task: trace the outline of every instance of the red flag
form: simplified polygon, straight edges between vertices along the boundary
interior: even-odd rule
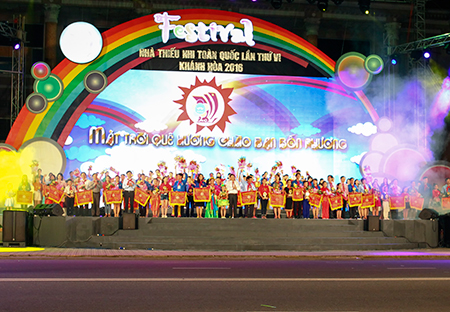
[[[331,210],[335,210],[340,209],[343,207],[343,198],[341,195],[338,195],[334,196],[330,196],[328,199],[330,204]]]
[[[411,196],[410,199],[410,206],[412,209],[421,210],[423,210],[422,209],[424,202],[424,198],[415,196]]]
[[[175,205],[184,205],[186,204],[187,192],[170,192],[169,195],[169,201],[170,205],[174,206]]]
[[[450,197],[445,197],[443,198],[442,199],[442,208],[448,210],[446,209],[450,209]]]
[[[255,191],[245,191],[247,192],[242,192],[240,193],[241,201],[242,205],[255,205],[257,202],[257,192]]]
[[[292,196],[293,201],[302,201],[303,199],[303,190],[300,188],[294,188],[293,191],[293,198]]]
[[[79,205],[86,205],[90,203],[93,203],[93,192],[91,191],[80,191],[75,194],[76,201],[78,204]]]
[[[237,197],[237,207],[241,207],[243,206],[242,203],[240,193],[242,192],[238,192]]]
[[[358,206],[361,205],[362,201],[362,194],[358,193],[349,193],[348,198],[348,202],[350,207]]]
[[[270,193],[269,200],[269,202],[270,206],[275,207],[284,207],[285,203],[285,198],[284,194],[282,194]]]
[[[390,204],[391,210],[402,209],[406,208],[405,207],[405,197],[403,196],[393,196],[395,197],[390,197]]]
[[[48,194],[48,198],[55,202],[56,203],[60,203],[63,197],[64,193],[60,190],[53,186],[48,186],[47,188]]]
[[[366,208],[373,207],[375,204],[375,198],[373,194],[362,194],[362,199],[361,208]]]
[[[150,194],[138,188],[135,189],[135,194],[134,201],[139,204],[143,206],[147,206],[146,205],[150,197]]]
[[[318,207],[319,207],[322,201],[323,197],[323,196],[317,193],[311,193],[309,198],[309,202],[311,206]]]
[[[104,192],[106,205],[107,204],[118,204],[122,202],[122,190],[118,189],[120,190],[107,190]]]
[[[194,202],[205,202],[210,201],[210,188],[208,187],[204,188],[194,188],[193,191]]]

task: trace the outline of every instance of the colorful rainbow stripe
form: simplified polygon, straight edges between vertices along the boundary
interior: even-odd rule
[[[171,40],[166,44],[162,44],[161,31],[153,19],[153,15],[149,15],[119,25],[103,33],[104,47],[99,57],[93,62],[82,65],[73,63],[66,59],[61,62],[52,72],[61,78],[65,87],[63,96],[57,101],[49,103],[45,111],[37,115],[30,112],[24,106],[15,122],[5,142],[18,149],[27,140],[37,137],[45,137],[53,139],[63,146],[67,137],[78,119],[96,97],[85,90],[83,83],[84,75],[93,70],[101,70],[108,78],[109,84],[125,72],[148,60],[148,58],[139,58],[139,49],[152,47],[156,49],[173,47],[180,48],[206,44],[199,42],[193,44]],[[326,76],[334,76],[335,62],[318,49],[296,35],[280,27],[265,21],[240,14],[224,11],[191,9],[193,10],[179,10],[167,12],[172,15],[181,15],[182,19],[177,24],[196,23],[202,21],[206,24],[213,22],[223,25],[231,23],[242,29],[240,22],[241,18],[249,18],[253,22],[255,47],[267,51],[280,51],[283,58],[287,58],[303,66],[313,65]],[[359,98],[365,109],[370,115],[373,121],[377,120],[378,116],[370,102],[362,91],[353,93]],[[207,41],[207,45],[213,44]]]

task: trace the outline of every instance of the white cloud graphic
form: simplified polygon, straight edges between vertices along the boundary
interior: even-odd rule
[[[66,147],[67,145],[71,145],[73,142],[73,138],[70,136],[68,136],[65,142]]]
[[[161,131],[166,129],[168,128],[167,125],[159,121],[145,120],[145,121],[135,124],[135,127],[149,133],[157,131]]]
[[[175,168],[175,164],[174,157],[181,154],[188,161],[195,160],[200,163],[206,162],[206,157],[191,150],[183,150],[181,153],[179,149],[174,147],[170,148],[158,148],[152,145],[144,146],[127,145],[122,143],[106,150],[104,154],[91,161],[82,164],[80,170],[86,170],[92,164],[92,172],[100,172],[111,167],[113,167],[121,173],[131,170],[134,175],[143,171],[147,174],[149,170],[154,171],[157,167],[158,162],[164,160],[168,168],[168,172],[174,172]]]
[[[291,129],[291,132],[296,134],[300,136],[310,136],[319,133],[321,130],[311,125],[307,124],[302,124],[295,128]]]
[[[360,135],[366,136],[367,137],[377,133],[377,127],[373,124],[371,122],[367,122],[365,123],[359,123],[353,126],[348,128],[348,131],[355,134]]]
[[[359,165],[363,156],[368,152],[364,152],[359,155],[356,155],[350,158],[350,161],[354,163]]]

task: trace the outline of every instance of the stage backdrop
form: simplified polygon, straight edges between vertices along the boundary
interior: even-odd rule
[[[377,132],[376,124],[379,118],[375,109],[361,90],[349,90],[335,79],[335,62],[301,38],[286,30],[265,21],[241,14],[211,10],[179,10],[146,16],[120,25],[102,34],[103,47],[97,59],[85,64],[78,64],[66,59],[51,72],[61,80],[61,93],[40,112],[33,112],[24,106],[5,142],[18,150],[29,140],[51,139],[62,146],[67,157],[61,168],[66,174],[77,167],[84,171],[92,164],[94,172],[113,167],[123,173],[131,168],[135,173],[156,168],[158,162],[166,161],[169,172],[175,168],[174,157],[178,155],[199,162],[203,173],[212,172],[217,167],[227,172],[230,166],[237,167],[237,159],[244,155],[253,165],[251,171],[258,167],[261,172],[270,170],[276,161],[282,161],[285,173],[293,166],[317,176],[331,174],[360,175],[358,164],[364,152],[369,150],[369,137]],[[100,73],[107,88],[95,91],[96,84],[86,85],[86,77],[94,73]]]
[[[358,100],[348,94],[336,83],[325,78],[314,78],[231,74],[130,70],[110,84],[88,107],[71,131],[70,139],[64,147],[68,160],[68,170],[81,167],[85,171],[91,164],[95,170],[112,167],[122,172],[131,169],[135,172],[154,170],[159,161],[166,160],[170,171],[175,167],[174,158],[178,155],[199,162],[203,172],[212,172],[221,165],[237,167],[238,157],[245,156],[253,165],[252,169],[269,170],[278,160],[284,164],[285,172],[289,172],[292,165],[303,171],[308,170],[314,175],[324,176],[330,173],[345,173],[349,175],[359,175],[358,167],[349,159],[367,148],[367,137],[349,132],[348,128],[369,118]]]

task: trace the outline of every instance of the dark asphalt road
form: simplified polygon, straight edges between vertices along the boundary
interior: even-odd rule
[[[440,260],[335,260],[298,261],[294,260],[127,260],[122,259],[32,260],[9,260],[0,260],[0,311],[238,311],[431,311],[450,311],[450,261]]]

